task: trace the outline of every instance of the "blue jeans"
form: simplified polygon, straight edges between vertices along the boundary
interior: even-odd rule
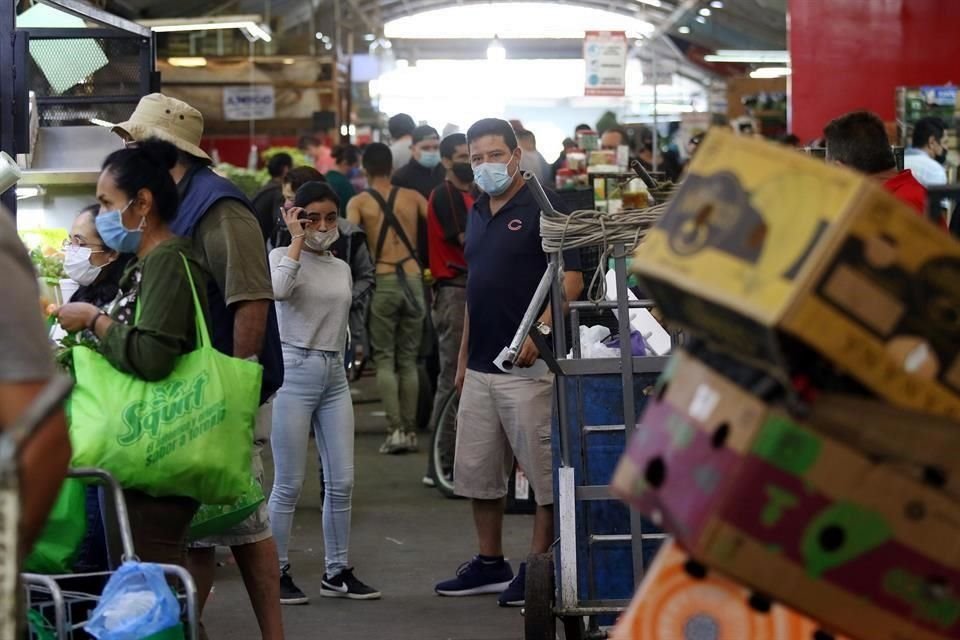
[[[351,397],[341,353],[310,350],[283,344],[285,380],[273,403],[273,425],[271,441],[275,470],[274,483],[269,500],[269,515],[281,565],[286,565],[294,514],[304,481],[310,428],[314,433],[323,471],[325,491],[322,520],[324,537],[326,573],[332,577],[347,567],[351,522],[352,493],[354,482],[354,416]]]

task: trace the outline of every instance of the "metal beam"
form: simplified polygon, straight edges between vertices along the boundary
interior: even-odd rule
[[[646,46],[647,43],[657,40],[668,33],[673,27],[678,22],[689,12],[697,8],[703,0],[682,0],[672,12],[662,21],[657,25],[654,31],[641,41],[637,48],[640,49]]]
[[[44,4],[79,17],[87,19],[112,27],[119,29],[147,38],[152,36],[151,30],[138,24],[97,8],[90,4],[81,0],[39,0]]]
[[[366,12],[361,9],[357,0],[346,0],[347,3],[368,29],[370,33],[379,34],[382,32],[382,25],[376,25],[368,16]],[[335,2],[340,2],[340,0],[332,0]]]

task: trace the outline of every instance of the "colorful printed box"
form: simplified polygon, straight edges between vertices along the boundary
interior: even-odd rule
[[[676,356],[614,476],[614,491],[676,536],[677,541],[704,563],[848,635],[866,640],[938,640],[960,637],[960,507],[942,491],[924,485],[801,424],[776,407],[766,405],[691,356],[683,353]]]
[[[610,640],[686,640],[702,638],[741,640],[844,640],[822,629],[818,623],[778,603],[765,607],[769,603],[752,601],[754,594],[747,588],[713,571],[708,571],[684,552],[677,544],[672,542],[664,545],[645,577],[641,587],[611,633]]]
[[[803,363],[791,341],[814,350],[866,386],[895,404],[929,413],[960,417],[960,244],[888,194],[872,179],[825,163],[778,145],[712,131],[699,150],[690,172],[668,210],[637,251],[633,267],[665,316],[745,359],[767,363],[785,373],[794,373]]]

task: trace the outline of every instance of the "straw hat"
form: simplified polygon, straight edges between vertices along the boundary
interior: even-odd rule
[[[167,141],[188,154],[207,161],[212,159],[199,146],[202,137],[204,125],[202,113],[183,101],[157,93],[145,96],[141,99],[129,120],[112,126],[112,131],[136,141],[141,141],[153,137]]]

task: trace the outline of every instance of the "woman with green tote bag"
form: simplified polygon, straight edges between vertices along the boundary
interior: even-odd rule
[[[178,192],[169,171],[177,161],[177,149],[166,141],[152,140],[112,153],[106,160],[96,188],[101,211],[96,215],[96,226],[105,244],[117,252],[136,255],[122,277],[116,300],[102,309],[87,303],[68,303],[58,310],[59,323],[68,331],[90,330],[99,340],[98,354],[118,371],[147,382],[163,381],[173,372],[181,357],[197,349],[203,315],[197,316],[197,307],[206,310],[206,275],[193,257],[190,241],[173,235],[168,226],[178,211]],[[110,469],[123,483],[137,555],[144,561],[185,565],[188,527],[200,502],[186,495],[157,495],[158,491],[132,489],[120,470]],[[102,446],[117,449],[117,435],[105,425],[100,425],[104,435],[98,436],[90,422],[72,415],[71,438],[99,438],[106,443]],[[79,371],[81,353],[74,353],[79,388],[84,382]]]

